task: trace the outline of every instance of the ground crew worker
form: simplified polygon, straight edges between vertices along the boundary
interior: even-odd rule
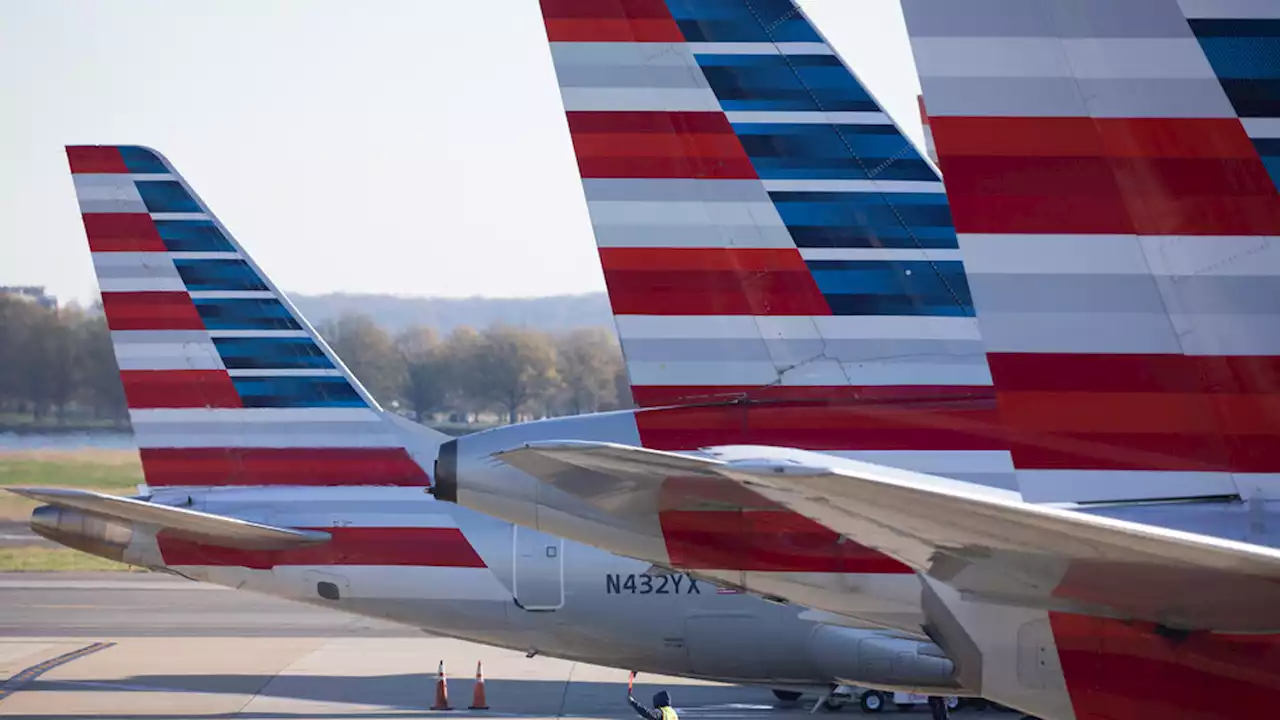
[[[678,716],[675,710],[670,706],[670,694],[666,691],[661,691],[653,696],[654,709],[647,708],[633,697],[632,691],[636,674],[634,670],[630,675],[628,685],[628,701],[641,717],[647,720],[678,720]]]
[[[670,705],[670,694],[666,691],[660,691],[653,696],[654,709],[647,708],[629,695],[628,700],[630,704],[642,718],[649,720],[679,720],[676,712]]]

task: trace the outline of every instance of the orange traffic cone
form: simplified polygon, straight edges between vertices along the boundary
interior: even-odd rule
[[[448,703],[447,692],[447,684],[443,660],[439,663],[436,687],[436,697],[435,704],[429,709],[436,710],[452,710]]]
[[[476,679],[473,692],[473,700],[468,709],[473,710],[485,710],[489,709],[486,698],[481,662],[477,661]]]

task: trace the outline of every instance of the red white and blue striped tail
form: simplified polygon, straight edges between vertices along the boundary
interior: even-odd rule
[[[383,485],[428,486],[424,463],[414,460],[414,443],[433,439],[425,428],[412,429],[382,409],[160,153],[137,146],[73,146],[66,149],[148,486]],[[423,449],[428,463],[435,449]]]
[[[791,0],[540,0],[551,51],[635,399],[646,411],[636,417],[646,447],[674,450],[741,443],[800,447],[1012,488],[1013,468],[997,427],[993,389],[948,204],[937,173]]]
[[[903,0],[904,13],[990,367],[1024,496],[1035,499],[1094,500],[1248,495],[1280,481],[1280,92],[1280,4],[1270,0]]]

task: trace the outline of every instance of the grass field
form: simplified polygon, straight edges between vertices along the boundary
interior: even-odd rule
[[[75,487],[113,494],[133,494],[143,478],[137,452],[129,450],[33,450],[0,452],[0,486]],[[0,571],[129,570],[127,566],[66,548],[16,547],[0,549]],[[8,492],[0,492],[0,521],[21,522],[26,520],[37,503]]]
[[[24,548],[0,548],[0,571],[9,572],[110,571],[129,572],[146,572],[145,570],[67,548],[22,547]]]

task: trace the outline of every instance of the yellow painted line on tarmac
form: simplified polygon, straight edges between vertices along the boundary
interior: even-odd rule
[[[55,668],[91,654],[104,650],[116,644],[111,642],[96,642],[91,644],[33,665],[13,675],[0,686],[0,702],[6,698],[45,673]]]

